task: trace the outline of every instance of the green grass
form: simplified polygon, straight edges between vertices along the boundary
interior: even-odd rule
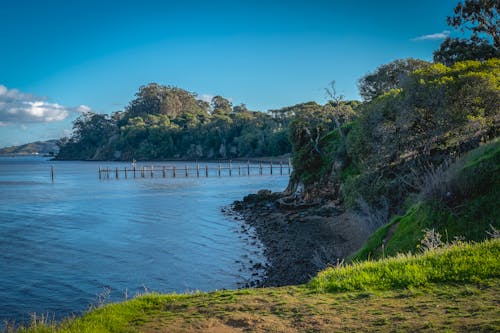
[[[320,273],[309,283],[309,287],[315,290],[330,292],[364,290],[385,290],[423,286],[433,283],[466,282],[476,282],[487,278],[500,277],[500,240],[494,239],[475,244],[465,243],[458,243],[445,248],[437,249],[418,255],[407,254],[381,260],[376,262],[372,261],[359,262],[340,268],[330,268]]]

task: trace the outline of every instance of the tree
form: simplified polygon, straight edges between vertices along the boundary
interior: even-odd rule
[[[352,203],[359,194],[371,205],[382,205],[380,198],[385,197],[395,208],[401,203],[402,193],[418,190],[419,177],[427,171],[476,147],[481,143],[498,136],[498,121],[500,114],[500,82],[498,78],[500,71],[500,59],[491,59],[483,62],[473,61],[458,63],[451,67],[437,64],[412,73],[399,90],[394,90],[364,105],[363,111],[346,138],[348,152],[357,170],[364,176],[359,176],[344,190]]]
[[[372,73],[370,73],[361,78],[358,83],[360,94],[365,101],[370,101],[392,89],[399,88],[402,81],[413,71],[429,66],[431,63],[417,59],[409,58],[407,59],[399,59],[379,67]]]
[[[433,53],[434,58],[434,62],[443,64],[447,66],[450,66],[459,61],[474,60],[483,61],[500,56],[500,51],[486,41],[481,39],[477,40],[470,40],[455,38],[448,38],[440,45],[440,48]]]
[[[349,121],[353,118],[355,114],[353,110],[346,102],[343,95],[338,95],[335,86],[335,82],[334,80],[330,82],[330,87],[326,88],[325,87],[326,95],[329,100],[325,107],[329,111],[331,111],[331,115],[335,123],[337,129],[342,140],[344,140],[345,135],[342,129],[341,125]]]
[[[232,110],[232,105],[230,101],[221,96],[217,95],[212,98],[211,102],[211,106],[214,114],[227,114],[231,112]]]
[[[242,113],[249,112],[249,111],[244,103],[239,104],[241,105],[237,105],[233,106],[233,112],[236,113]]]
[[[497,49],[500,48],[500,0],[465,0],[463,3],[459,2],[455,8],[453,16],[447,17],[447,21],[449,25],[455,28],[460,28],[462,32],[465,30],[471,31],[473,38],[481,38],[481,35],[485,35],[489,37],[493,40],[493,44]]]
[[[500,23],[499,19],[500,5],[500,0],[466,0],[458,3],[454,10],[454,15],[447,17],[447,24],[455,28],[459,28],[463,32],[466,30],[472,31],[472,35],[469,39],[449,38],[445,39],[441,44],[439,49],[434,52],[434,61],[450,66],[459,61],[472,60],[484,61],[488,59],[500,56]],[[489,43],[492,39],[493,44]]]

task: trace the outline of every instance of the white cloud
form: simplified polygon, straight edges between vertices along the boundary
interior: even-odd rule
[[[207,94],[202,94],[202,95],[198,97],[198,99],[206,102],[210,103],[212,99],[214,96],[215,95]]]
[[[85,105],[81,105],[76,108],[76,111],[83,113],[90,112],[91,110],[91,108]]]
[[[90,107],[83,105],[76,107],[68,107],[55,103],[49,102],[44,98],[29,94],[23,93],[16,89],[8,89],[5,85],[0,85],[0,126],[5,126],[13,124],[39,123],[60,121],[65,119],[72,113],[77,113],[90,112]]]
[[[444,30],[444,31],[437,33],[430,34],[417,37],[412,39],[412,41],[416,41],[433,40],[438,40],[447,38],[450,34],[450,31],[448,30]]]

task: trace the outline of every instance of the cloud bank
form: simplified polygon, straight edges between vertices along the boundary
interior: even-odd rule
[[[75,107],[68,107],[55,103],[50,103],[44,98],[29,94],[23,93],[16,89],[8,89],[5,85],[0,85],[0,126],[5,126],[13,124],[39,123],[54,122],[66,119],[71,113],[81,113],[91,111],[88,106],[82,105]]]
[[[450,31],[448,30],[444,30],[444,31],[437,33],[420,36],[412,39],[412,41],[416,41],[435,40],[440,40],[449,37],[450,33]]]

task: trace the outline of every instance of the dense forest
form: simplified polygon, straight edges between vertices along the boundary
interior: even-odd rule
[[[61,148],[57,159],[103,160],[133,160],[190,159],[222,159],[244,157],[278,156],[292,152],[289,137],[289,124],[299,118],[306,119],[319,124],[320,120],[335,119],[334,113],[342,113],[342,122],[352,119],[360,102],[331,101],[322,106],[314,102],[309,102],[266,112],[249,111],[244,104],[233,106],[229,100],[221,96],[212,97],[211,104],[198,99],[196,94],[180,88],[151,83],[140,88],[134,99],[123,112],[116,112],[111,115],[88,112],[82,115],[75,121],[72,136],[61,140],[59,144]],[[316,129],[312,129],[311,135],[317,135]]]
[[[196,94],[179,88],[152,83],[140,88],[135,97],[123,112],[116,112],[111,115],[88,112],[79,117],[75,122],[72,137],[60,141],[61,149],[57,159],[106,160],[132,160],[189,159],[222,159],[240,157],[271,156],[281,155],[290,152],[290,144],[286,134],[290,118],[284,113],[279,111],[266,113],[248,110],[244,104],[233,106],[229,100],[221,96],[214,96],[209,103],[198,99]]]

